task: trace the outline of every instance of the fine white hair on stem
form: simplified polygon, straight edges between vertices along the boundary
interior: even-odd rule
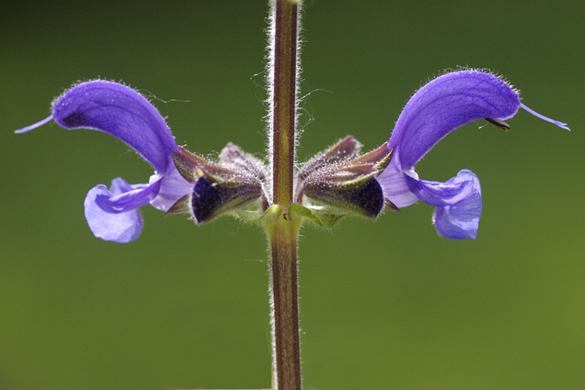
[[[269,200],[273,198],[272,190],[272,172],[274,171],[273,152],[273,137],[274,125],[273,121],[274,115],[274,81],[275,77],[274,72],[275,53],[276,45],[275,39],[276,29],[276,4],[277,0],[269,0],[269,10],[267,34],[266,69],[265,80],[266,84],[267,96],[265,103],[267,110],[267,115],[265,116],[267,137],[267,152],[269,171],[267,187]],[[274,331],[274,326],[272,323],[271,327]],[[270,302],[271,308],[274,302]]]
[[[298,134],[300,61],[299,36],[300,25],[299,16],[301,0],[270,0],[269,25],[267,31],[266,77],[267,103],[268,112],[265,118],[268,143],[268,153],[269,170],[267,187],[269,200],[280,213],[273,216],[267,233],[270,251],[270,312],[272,355],[272,388],[276,390],[281,389],[301,390],[300,339],[298,319],[298,295],[296,239],[302,220],[297,218],[287,219],[288,207],[294,202],[293,195],[295,184],[296,149],[298,142]]]
[[[267,110],[265,118],[267,137],[267,153],[269,173],[267,187],[269,200],[273,197],[272,173],[274,170],[273,151],[274,131],[274,117],[275,69],[274,65],[275,61],[276,11],[277,0],[269,0],[269,7],[268,26],[266,30],[267,36],[267,46],[265,59],[266,63],[265,77],[267,96],[265,103]],[[302,25],[301,20],[302,0],[284,0],[297,4],[298,9],[297,18],[297,35],[296,46],[295,105],[295,111],[294,115],[295,125],[295,140],[294,149],[297,150],[299,136],[298,127],[300,94],[301,66],[300,54],[302,38]],[[296,165],[296,152],[295,154],[295,167]]]

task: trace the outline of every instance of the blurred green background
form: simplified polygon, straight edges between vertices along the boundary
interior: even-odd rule
[[[480,176],[484,197],[484,212],[477,241],[451,242],[438,236],[431,224],[432,207],[420,203],[375,221],[347,220],[331,232],[305,227],[300,244],[300,279],[303,370],[305,389],[585,389],[585,156],[584,83],[585,3],[577,0],[404,2],[308,0],[304,10],[302,135],[299,156],[301,162],[345,135],[354,134],[369,150],[387,140],[404,103],[425,80],[457,65],[488,69],[504,76],[521,90],[525,104],[542,113],[570,124],[569,134],[522,111],[510,122],[510,133],[475,122],[445,139],[416,167],[422,179],[446,180],[465,167]],[[132,183],[145,182],[153,170],[123,143],[95,131],[65,131],[52,124],[20,136],[11,132],[48,116],[51,100],[76,81],[99,77],[126,82],[150,97],[168,121],[178,142],[199,153],[215,153],[230,141],[262,157],[265,148],[263,86],[267,2],[211,1],[190,2],[104,1],[4,2],[0,10],[0,183],[0,389],[92,389],[267,388],[270,383],[266,245],[262,230],[227,218],[199,227],[182,216],[166,216],[150,207],[143,210],[145,225],[141,238],[123,246],[93,238],[83,216],[83,200],[88,189],[120,176]]]

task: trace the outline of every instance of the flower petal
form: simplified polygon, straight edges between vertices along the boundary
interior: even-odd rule
[[[520,99],[518,94],[504,81],[491,74],[473,70],[466,70],[446,74],[431,81],[416,92],[406,105],[398,119],[389,142],[388,148],[393,148],[400,153],[400,163],[403,170],[409,170],[437,143],[450,132],[470,122],[485,118],[492,118],[504,120],[514,116],[520,107]]]
[[[455,239],[475,238],[481,216],[482,201],[479,180],[471,171],[463,170],[454,178],[445,183],[421,181],[414,170],[414,166],[435,144],[452,131],[470,122],[481,119],[485,119],[498,126],[509,129],[508,125],[503,121],[515,115],[520,107],[539,118],[569,131],[567,124],[552,119],[538,113],[521,103],[518,93],[504,81],[488,73],[470,70],[447,73],[433,80],[425,85],[409,100],[398,119],[387,147],[394,149],[394,156],[388,167],[377,178],[383,188],[385,197],[399,208],[410,205],[419,200],[437,207],[433,219],[437,231],[446,238]]]
[[[470,196],[475,192],[474,183],[474,179],[478,180],[476,175],[472,172],[468,170],[461,170],[457,176],[444,183],[432,181],[428,181],[416,179],[405,174],[405,180],[411,192],[421,201],[427,204],[437,207],[442,207],[454,205]]]
[[[120,178],[112,180],[111,191],[103,184],[98,185],[89,191],[84,202],[85,214],[89,227],[95,236],[107,241],[113,241],[119,243],[127,243],[134,240],[140,235],[142,228],[142,219],[138,209],[133,209],[125,212],[113,214],[103,210],[95,201],[99,196],[114,197],[123,193],[133,190],[132,186]]]
[[[478,177],[472,172],[468,170],[461,170],[455,177],[444,183],[418,180],[407,177],[409,185],[420,200],[431,205],[438,206],[432,219],[439,234],[446,238],[454,240],[465,239],[476,239],[482,208],[482,200],[480,183]]]
[[[121,213],[136,209],[142,206],[149,204],[157,195],[161,185],[161,180],[148,185],[144,184],[133,185],[129,185],[124,181],[119,178],[113,180],[111,188],[115,196],[99,195],[96,197],[95,202],[103,211],[114,214]],[[127,186],[121,187],[125,192],[118,191],[117,185],[116,181],[122,181]]]
[[[170,157],[171,160],[164,175],[158,174],[151,176],[150,181],[151,184],[159,180],[161,183],[159,191],[156,197],[152,200],[150,204],[157,209],[166,212],[180,199],[187,194],[192,192],[194,185],[183,178],[172,161],[172,157]],[[162,181],[160,179],[162,175]]]
[[[389,165],[377,178],[378,181],[382,187],[385,198],[391,201],[394,205],[400,209],[411,205],[417,202],[418,198],[411,192],[406,180],[406,176],[400,167],[399,159],[400,161],[399,152],[394,152]],[[416,178],[418,178],[414,170],[411,174]]]
[[[156,108],[143,96],[132,88],[117,83],[101,80],[96,80],[79,84],[67,91],[53,103],[52,117],[60,126],[69,130],[83,128],[97,130],[110,134],[125,142],[132,147],[147,161],[153,165],[158,172],[165,172],[169,162],[168,156],[174,151],[178,151],[176,143],[166,123]]]

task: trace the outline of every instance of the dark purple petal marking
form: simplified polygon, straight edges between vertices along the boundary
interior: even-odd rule
[[[209,175],[205,175],[199,178],[193,189],[191,200],[192,213],[198,223],[207,222],[216,217],[236,209],[252,202],[259,200],[262,195],[262,188],[260,183],[254,180],[244,181],[223,181],[219,178]]]
[[[520,97],[507,83],[493,75],[478,71],[468,70],[458,72],[448,73],[433,80],[418,90],[408,102],[399,117],[389,142],[388,148],[394,147],[399,152],[402,169],[407,170],[411,168],[437,143],[450,132],[466,124],[479,119],[490,118],[505,120],[513,116],[520,106]]]
[[[382,188],[379,182],[375,178],[371,177],[362,180],[358,180],[354,183],[344,184],[339,184],[332,182],[320,182],[310,183],[305,186],[303,194],[307,197],[337,208],[360,215],[371,218],[376,218],[384,208],[384,196]]]
[[[384,207],[384,197],[382,189],[379,183],[376,179],[372,178],[362,185],[350,191],[339,193],[343,196],[343,200],[355,206],[369,217],[374,218],[378,216]]]
[[[229,194],[219,188],[210,180],[205,177],[201,177],[197,182],[194,188],[191,202],[193,214],[198,222],[204,222],[210,220],[217,208],[228,201]]]
[[[119,243],[127,243],[134,240],[140,235],[142,228],[142,218],[137,208],[126,212],[114,214],[105,211],[96,203],[96,199],[101,196],[108,197],[114,197],[120,195],[126,191],[131,191],[133,187],[120,178],[115,178],[112,182],[110,191],[104,184],[98,185],[89,191],[84,202],[85,216],[91,231],[97,237],[107,241],[113,241]]]
[[[101,80],[96,80],[79,84],[66,92],[54,103],[52,117],[60,126],[69,130],[82,128],[102,131],[122,140],[133,148],[160,173],[165,173],[171,152],[178,151],[176,143],[166,123],[156,108],[143,96],[132,88],[117,83]]]

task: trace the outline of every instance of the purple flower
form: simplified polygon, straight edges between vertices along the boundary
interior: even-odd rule
[[[53,103],[52,114],[41,122],[17,131],[17,133],[27,132],[53,120],[60,126],[69,130],[84,128],[105,132],[125,142],[157,170],[147,184],[129,184],[121,178],[113,179],[109,190],[102,183],[89,191],[84,202],[85,214],[90,228],[96,237],[120,243],[130,242],[140,235],[142,228],[142,218],[137,208],[149,204],[162,211],[166,211],[181,198],[192,191],[193,185],[184,179],[177,170],[173,161],[172,152],[178,153],[179,149],[165,121],[153,105],[143,96],[131,88],[120,84],[101,80],[96,80],[79,84],[67,91]]]
[[[515,115],[520,107],[540,118],[567,129],[566,124],[542,116],[521,103],[518,93],[502,80],[488,73],[467,70],[446,74],[431,81],[414,94],[401,113],[389,142],[368,153],[360,154],[360,144],[352,137],[346,137],[302,166],[297,173],[294,192],[297,213],[322,226],[331,226],[345,216],[354,215],[376,218],[383,210],[406,207],[419,200],[436,207],[433,221],[438,232],[448,239],[476,238],[481,213],[482,201],[479,180],[473,172],[466,170],[444,183],[420,180],[414,169],[415,164],[437,143],[450,132],[472,121],[483,119],[506,129],[508,125],[503,121]],[[222,151],[216,163],[179,148],[162,116],[147,99],[130,87],[107,81],[97,80],[79,84],[66,92],[53,103],[52,114],[41,122],[17,131],[23,134],[52,120],[67,130],[83,128],[105,132],[125,142],[157,170],[147,184],[129,184],[121,178],[113,179],[109,190],[103,183],[88,191],[84,204],[85,216],[94,235],[105,240],[125,243],[136,239],[142,231],[142,220],[138,208],[148,204],[167,213],[189,213],[197,223],[206,222],[225,214],[243,215],[241,211],[252,212],[244,219],[259,220],[270,205],[267,191],[269,174],[263,162],[230,143]]]
[[[470,170],[462,170],[453,178],[444,183],[421,180],[414,170],[415,164],[445,136],[460,127],[473,121],[484,119],[501,127],[509,128],[504,121],[514,116],[520,107],[540,118],[568,130],[567,125],[538,114],[521,103],[518,93],[504,81],[491,74],[472,70],[466,70],[446,74],[431,81],[416,92],[405,106],[397,121],[387,147],[393,150],[393,156],[389,165],[377,178],[382,187],[386,198],[399,208],[408,206],[419,200],[437,208],[432,219],[439,234],[450,239],[476,238],[482,207],[481,189],[478,177]]]

